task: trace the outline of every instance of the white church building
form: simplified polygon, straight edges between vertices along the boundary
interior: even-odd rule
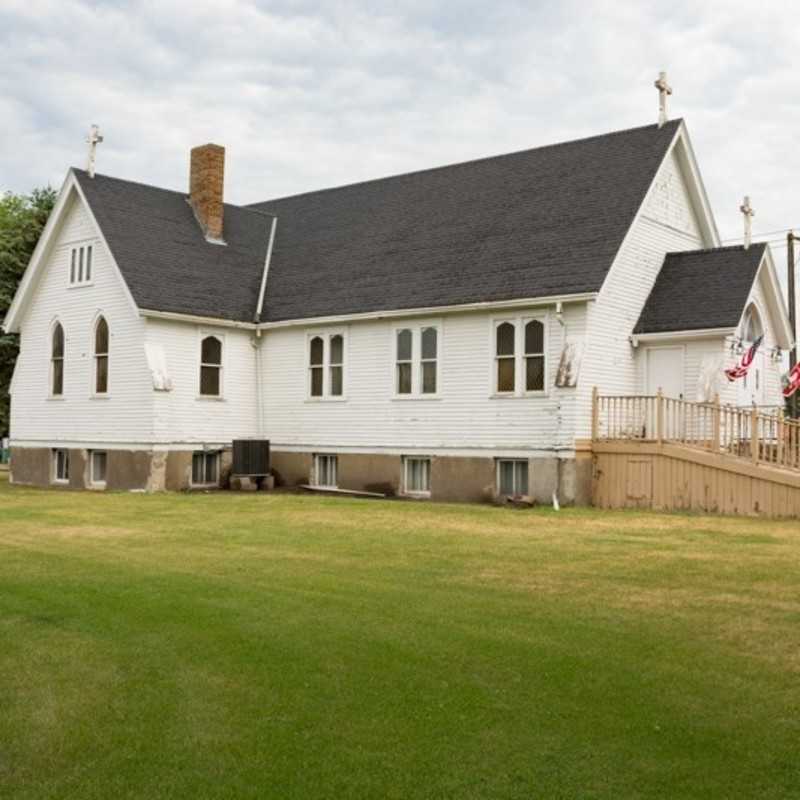
[[[767,245],[722,247],[684,121],[663,121],[659,124],[244,206],[223,203],[224,148],[211,144],[192,149],[188,194],[72,168],[3,325],[22,338],[12,386],[11,471],[13,483],[103,489],[181,489],[222,485],[236,439],[269,440],[277,482],[459,501],[522,493],[544,501],[589,502],[592,468],[590,441],[592,394],[664,394],[726,404],[776,406],[781,403],[781,357],[794,340],[770,251]],[[763,333],[764,339],[747,380],[728,384],[722,371],[739,360],[742,349]]]

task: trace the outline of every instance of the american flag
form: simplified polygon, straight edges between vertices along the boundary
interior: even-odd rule
[[[783,396],[787,398],[791,397],[796,392],[800,389],[800,362],[784,377],[783,386]]]
[[[725,370],[725,374],[730,382],[732,382],[747,375],[754,359],[757,351],[763,339],[763,335],[757,338],[743,356],[740,363],[733,367]]]

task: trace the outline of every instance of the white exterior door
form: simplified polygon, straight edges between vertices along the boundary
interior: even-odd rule
[[[648,349],[646,356],[646,394],[655,395],[660,389],[666,397],[683,399],[685,391],[684,382],[684,347],[656,347]]]

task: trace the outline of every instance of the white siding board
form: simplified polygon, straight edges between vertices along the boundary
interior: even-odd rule
[[[152,433],[152,392],[143,350],[143,321],[131,308],[127,292],[82,201],[74,195],[65,208],[64,217],[21,323],[21,349],[16,368],[12,397],[11,440],[52,442],[65,441],[129,442],[150,440]],[[103,398],[93,398],[93,325],[99,313],[106,317],[110,329],[109,394]],[[65,335],[65,368],[64,393],[62,399],[49,399],[50,384],[51,326],[56,317],[62,322]],[[70,246],[77,242],[93,244],[93,284],[87,286],[69,287]]]
[[[334,449],[338,447],[425,450],[548,450],[559,444],[571,448],[573,440],[575,390],[552,388],[565,333],[551,309],[547,319],[547,396],[492,398],[493,342],[492,320],[507,315],[484,312],[456,314],[435,318],[440,327],[439,396],[434,399],[398,399],[394,393],[394,331],[404,320],[355,322],[347,327],[345,400],[312,400],[307,398],[306,345],[309,329],[301,327],[269,330],[262,346],[264,385],[264,430],[275,446],[307,447],[313,449]],[[564,318],[571,336],[580,336],[584,328],[584,305],[565,306]],[[424,317],[406,321],[415,328],[425,323]],[[528,312],[516,309],[507,317],[525,317]]]

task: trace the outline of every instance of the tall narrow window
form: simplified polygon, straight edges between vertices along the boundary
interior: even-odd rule
[[[104,317],[100,317],[97,322],[95,329],[94,354],[95,368],[95,394],[106,394],[108,390],[109,344],[109,331],[107,323]]]
[[[341,396],[343,393],[343,362],[344,354],[343,337],[337,334],[331,337],[329,341],[330,352],[329,358],[330,387],[329,391],[331,396]]]
[[[397,330],[396,347],[396,369],[397,373],[396,382],[396,390],[399,395],[412,394],[412,351],[413,335],[410,329]]]
[[[91,245],[86,247],[85,264],[84,281],[87,282],[91,281],[92,277],[92,251],[93,249]]]
[[[505,392],[510,393],[515,391],[515,325],[509,322],[504,322],[497,326],[496,331],[496,373],[497,393]]]
[[[52,466],[52,478],[54,482],[61,483],[67,483],[69,480],[69,451],[65,449],[56,449],[52,451],[52,457],[53,461]]]
[[[200,394],[204,396],[220,396],[221,392],[222,352],[222,343],[220,339],[214,336],[208,336],[203,339],[201,345],[200,390]]]
[[[63,395],[64,376],[64,348],[65,344],[63,327],[60,323],[56,323],[52,335],[51,366],[51,392],[53,396],[59,396]]]
[[[525,325],[525,355],[526,391],[544,391],[544,366],[545,362],[544,351],[544,326],[539,320],[532,320]]]
[[[310,397],[322,397],[323,393],[324,371],[324,340],[320,336],[315,336],[310,340],[309,347]]]
[[[438,336],[436,328],[429,327],[422,329],[421,336],[421,390],[423,394],[435,394],[437,390],[437,368]]]

